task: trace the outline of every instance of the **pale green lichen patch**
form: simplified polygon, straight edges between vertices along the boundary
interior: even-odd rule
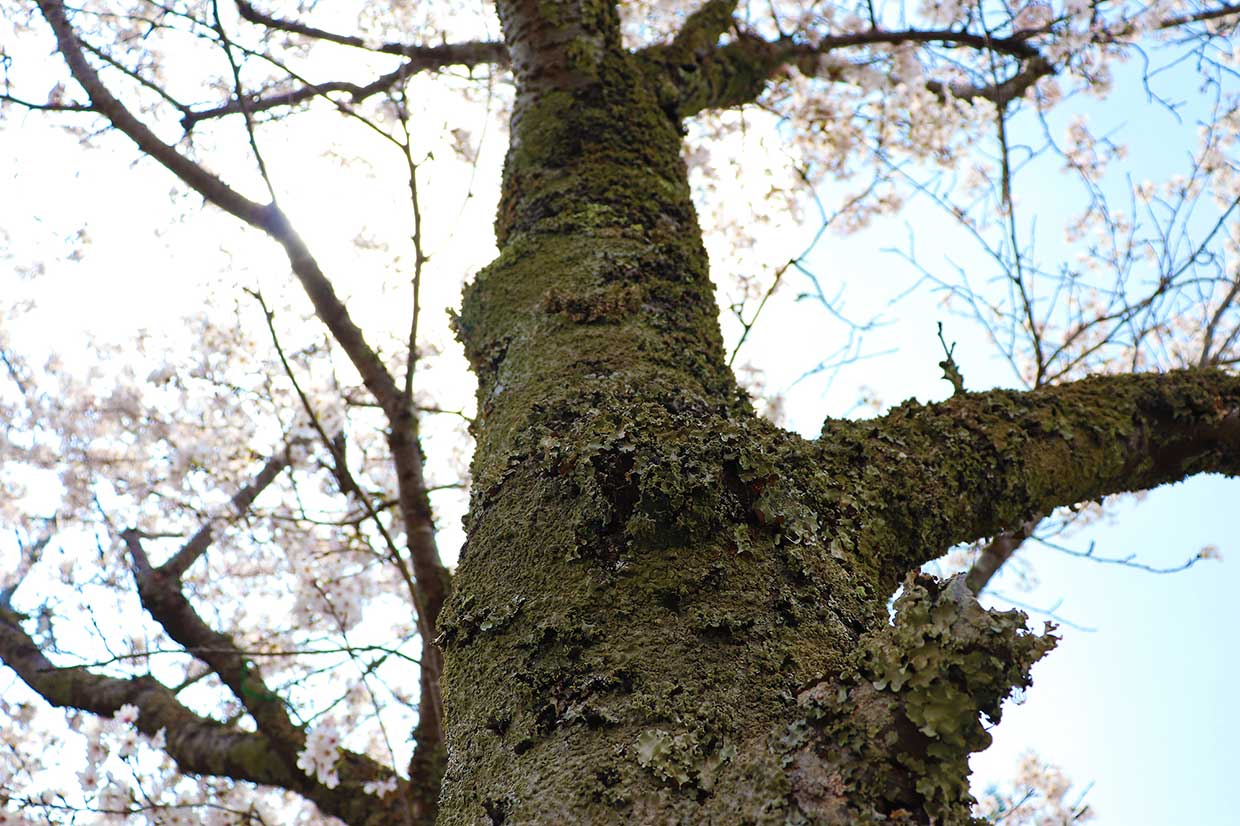
[[[724,766],[736,757],[737,749],[729,743],[715,749],[709,748],[694,731],[683,731],[674,734],[662,729],[648,729],[640,734],[634,744],[632,750],[639,765],[653,773],[659,780],[681,787],[692,784],[704,791],[710,791],[714,786]]]
[[[906,581],[904,594],[897,601],[894,625],[866,635],[848,668],[837,679],[821,682],[802,693],[797,702],[805,714],[782,738],[788,768],[801,810],[812,823],[871,823],[886,822],[971,824],[967,757],[989,746],[990,738],[981,721],[998,722],[1002,702],[1013,691],[1030,686],[1029,668],[1056,644],[1055,636],[1028,634],[1022,613],[982,610],[960,576],[943,583],[921,574]]]

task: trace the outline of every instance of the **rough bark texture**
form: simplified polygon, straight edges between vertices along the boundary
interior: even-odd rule
[[[724,364],[706,260],[680,155],[680,113],[694,108],[693,58],[716,41],[727,20],[708,8],[672,46],[635,55],[620,49],[614,8],[601,0],[572,3],[508,0],[498,5],[519,88],[498,223],[501,254],[467,291],[457,327],[480,383],[473,493],[466,549],[441,623],[448,755],[439,824],[633,823],[738,824],[968,823],[967,755],[990,742],[979,720],[998,720],[1001,699],[1028,682],[1029,668],[1054,642],[1025,632],[1022,616],[981,611],[961,577],[948,585],[904,574],[957,542],[1011,528],[1058,505],[1169,481],[1202,469],[1240,470],[1240,382],[1217,372],[1099,379],[1032,394],[998,392],[962,396],[939,406],[906,405],[876,422],[827,422],[821,440],[808,442],[755,418]],[[886,600],[904,580],[893,625]]]
[[[665,63],[621,51],[611,5],[503,2],[498,5],[520,85],[498,227],[502,255],[468,289],[457,326],[480,382],[472,516],[452,599],[441,620],[448,754],[439,823],[746,823],[967,822],[966,756],[987,742],[978,713],[998,717],[998,704],[1048,645],[1024,633],[1016,618],[985,614],[961,592],[910,581],[903,622],[891,628],[885,604],[897,583],[886,560],[920,553],[875,554],[862,520],[857,457],[852,448],[833,453],[755,418],[724,364],[708,270],[681,160],[677,107],[667,105]]]

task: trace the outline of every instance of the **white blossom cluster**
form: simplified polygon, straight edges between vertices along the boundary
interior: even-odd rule
[[[991,787],[979,796],[975,811],[976,816],[1007,826],[1057,826],[1061,824],[1082,824],[1093,820],[1095,814],[1085,802],[1081,792],[1073,793],[1073,784],[1058,767],[1041,760],[1034,754],[1028,753],[1022,756],[1016,775],[1011,783],[1000,787]]]
[[[315,778],[328,788],[334,788],[340,783],[336,768],[339,757],[340,741],[340,733],[332,723],[323,722],[311,729],[307,736],[304,748],[298,755],[297,765],[308,775]]]

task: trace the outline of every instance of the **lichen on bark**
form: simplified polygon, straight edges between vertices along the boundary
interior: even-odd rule
[[[995,612],[982,609],[960,575],[944,583],[925,575],[910,575],[896,604],[893,625],[866,634],[845,669],[833,679],[822,681],[799,694],[798,705],[805,715],[792,724],[785,739],[787,763],[793,767],[792,791],[805,824],[972,824],[967,758],[992,742],[980,719],[998,723],[1003,701],[1014,691],[1030,686],[1030,666],[1053,648],[1057,639],[1048,632],[1038,637],[1025,631],[1025,616],[1017,611]]]

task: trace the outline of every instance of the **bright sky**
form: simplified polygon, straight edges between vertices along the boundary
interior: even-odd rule
[[[1233,706],[1234,686],[1240,683],[1234,640],[1240,616],[1240,536],[1235,505],[1240,499],[1240,480],[1200,478],[1109,509],[1114,519],[1063,540],[1081,550],[1094,542],[1098,556],[1135,558],[1153,566],[1176,566],[1208,544],[1217,545],[1225,561],[1202,563],[1184,573],[1160,576],[1067,558],[1047,549],[1026,549],[1041,584],[1031,593],[1019,592],[1000,577],[994,588],[1091,631],[1062,626],[1063,643],[1035,671],[1035,684],[1023,706],[1009,706],[992,749],[975,760],[979,783],[1008,779],[1025,748],[1063,767],[1078,786],[1093,784],[1088,796],[1102,826],[1184,823],[1205,826],[1235,824],[1232,778],[1240,739],[1240,718]],[[81,152],[72,138],[43,128],[38,117],[14,115],[0,134],[0,218],[14,262],[3,263],[3,287],[9,296],[28,289],[8,268],[54,248],[85,221],[92,243],[80,264],[51,261],[39,293],[52,304],[40,322],[22,329],[22,345],[35,350],[79,346],[84,329],[126,329],[153,319],[163,324],[194,308],[200,299],[187,285],[206,282],[221,268],[284,269],[275,253],[242,247],[217,215],[192,213],[187,221],[166,225],[168,179],[146,162]],[[766,369],[770,388],[788,388],[789,425],[814,435],[824,415],[847,412],[864,384],[891,405],[913,395],[924,401],[946,397],[949,388],[940,378],[934,321],[948,321],[947,338],[962,341],[957,354],[971,389],[1011,383],[1011,375],[985,357],[986,347],[965,322],[942,313],[932,299],[916,299],[899,307],[901,321],[873,335],[871,350],[898,348],[898,355],[865,363],[843,372],[827,394],[821,381],[794,382],[823,353],[837,345],[840,332],[820,308],[790,300],[806,283],[792,274],[781,298],[760,322],[743,356]],[[912,278],[895,256],[874,253],[903,236],[903,225],[889,225],[845,242],[828,236],[811,264],[831,282],[849,280],[847,298],[863,317]],[[309,224],[311,240],[330,238],[335,224],[373,198],[344,177],[320,182],[291,201]],[[489,226],[489,197],[470,204],[445,196],[436,218],[451,216],[468,247],[484,251],[489,229],[472,240],[470,227]],[[932,217],[915,209],[904,217],[928,232],[918,242],[926,261],[941,257]],[[769,256],[774,264],[801,248],[795,229]],[[1142,123],[1151,147],[1166,143],[1175,128]],[[441,518],[446,548],[460,543],[457,517]],[[1098,110],[1118,121],[1128,120],[1127,96]],[[444,266],[464,273],[482,263],[465,256]],[[439,181],[443,193],[461,192],[460,177]],[[439,301],[454,304],[456,284],[445,283]],[[283,178],[291,191],[308,186],[291,173]],[[328,272],[349,270],[345,258],[329,262]],[[1156,155],[1136,151],[1140,164],[1156,164]],[[344,288],[364,297],[365,282]]]

